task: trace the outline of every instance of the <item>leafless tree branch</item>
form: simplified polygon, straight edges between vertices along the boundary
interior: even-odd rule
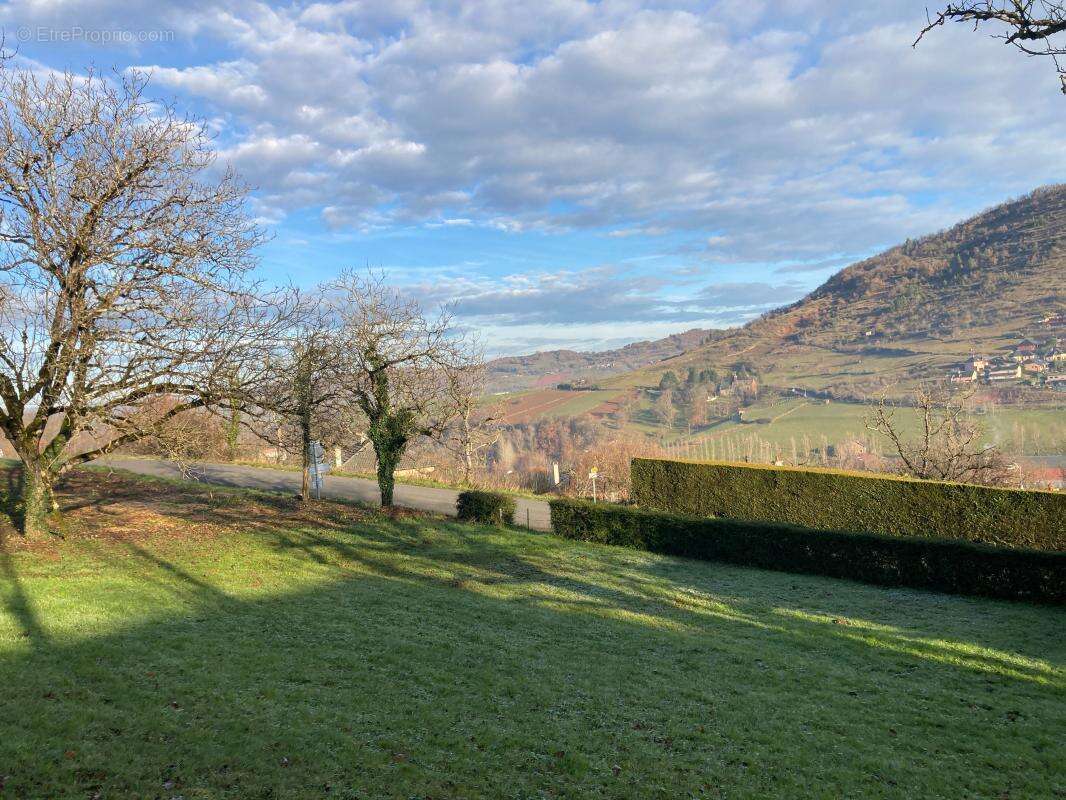
[[[1011,485],[1014,481],[1011,465],[995,447],[981,443],[983,429],[970,420],[967,412],[973,391],[953,396],[948,389],[923,385],[916,388],[912,424],[918,434],[909,436],[905,430],[910,426],[896,418],[896,410],[888,406],[883,398],[866,424],[868,429],[885,435],[901,461],[903,473],[918,478],[998,486]]]
[[[913,45],[917,46],[927,34],[949,22],[972,23],[975,30],[988,23],[998,24],[1006,30],[993,35],[1028,55],[1050,57],[1059,72],[1063,93],[1066,93],[1066,66],[1060,63],[1059,57],[1066,55],[1066,44],[1055,37],[1066,32],[1066,4],[1055,0],[961,0],[947,5],[934,15],[927,15],[927,24],[919,33]]]
[[[261,234],[244,216],[246,190],[229,170],[205,181],[215,157],[203,125],[144,98],[145,76],[135,73],[114,79],[68,74],[44,76],[5,68],[0,71],[0,428],[25,464],[25,530],[40,529],[55,479],[70,467],[141,437],[185,411],[218,403],[258,381],[256,373],[273,345],[269,333],[282,324],[272,299],[259,296],[248,275]]]
[[[410,441],[419,436],[441,438],[462,410],[456,398],[476,384],[467,376],[480,365],[480,353],[455,327],[449,309],[444,309],[435,317],[426,316],[417,302],[388,288],[382,275],[347,272],[327,287],[328,298],[340,323],[346,364],[342,373],[347,395],[365,417],[367,436],[373,445],[378,463],[378,479],[383,506],[392,505],[394,473]]]

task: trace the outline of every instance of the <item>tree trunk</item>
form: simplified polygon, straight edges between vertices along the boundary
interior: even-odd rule
[[[375,444],[375,452],[377,456],[377,478],[381,499],[381,507],[390,509],[393,505],[394,479],[394,473],[399,460],[399,454],[392,452],[384,447],[379,449]]]
[[[226,439],[227,449],[230,461],[237,461],[239,456],[240,418],[240,408],[235,404],[231,407],[230,416],[226,433]]]
[[[17,515],[22,534],[28,538],[43,538],[50,534],[49,516],[58,510],[53,488],[56,477],[36,462],[23,463]]]
[[[310,500],[310,475],[311,453],[311,424],[309,411],[305,414],[301,414],[300,426],[301,430],[302,458],[302,478],[300,498],[303,502]]]
[[[469,486],[473,469],[473,442],[469,410],[463,416],[463,454],[464,458],[463,465],[464,472],[463,477],[463,485]]]

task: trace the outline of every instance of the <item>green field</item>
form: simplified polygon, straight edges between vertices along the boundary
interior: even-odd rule
[[[731,439],[735,442],[754,436],[783,450],[789,450],[793,441],[801,448],[805,437],[816,448],[824,441],[835,444],[851,440],[872,441],[881,452],[888,452],[889,444],[884,438],[866,429],[866,420],[874,411],[873,407],[855,404],[815,401],[805,404],[792,400],[745,409],[745,418],[750,421],[760,417],[778,418],[770,424],[723,422],[706,431],[685,436],[683,440],[696,445],[704,441]],[[974,419],[985,428],[985,440],[1013,454],[1038,455],[1060,454],[1066,452],[1066,412],[1062,409],[1025,409],[1001,407],[991,414],[979,415]],[[907,436],[917,436],[918,428],[913,410],[897,409],[894,417]],[[646,434],[653,432],[650,426],[644,426]],[[787,416],[778,416],[791,409]]]
[[[574,398],[559,406],[553,407],[544,416],[551,417],[566,417],[577,416],[587,413],[604,402],[618,397],[622,393],[617,390],[599,390],[595,391],[586,391],[574,392]]]
[[[1062,609],[953,597],[697,562],[408,515],[393,517],[326,502],[306,511],[287,498],[84,473],[64,493],[66,539],[0,551],[0,794],[6,797],[317,798],[648,798],[721,797],[1052,798],[1066,793],[1066,642]]]

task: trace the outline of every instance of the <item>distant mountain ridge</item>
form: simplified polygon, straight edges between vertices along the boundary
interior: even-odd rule
[[[487,363],[489,391],[509,391],[558,383],[583,378],[591,380],[627,372],[681,354],[701,345],[716,331],[692,329],[656,340],[639,341],[615,349],[593,352],[564,349],[537,352],[528,355],[501,357]]]
[[[1009,323],[1024,324],[1038,306],[1049,311],[1061,311],[1064,302],[1063,283],[1066,278],[1066,184],[1043,188],[1016,200],[1006,202],[944,231],[906,243],[839,271],[803,300],[773,314],[769,318],[805,321],[806,326],[845,336],[859,331],[891,339],[910,338],[920,334],[950,337],[966,329],[994,327]]]

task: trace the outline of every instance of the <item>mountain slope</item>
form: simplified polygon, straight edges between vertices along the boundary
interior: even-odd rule
[[[708,343],[670,360],[609,381],[616,386],[655,383],[664,370],[708,366],[729,369],[740,360],[754,365],[769,385],[801,386],[854,394],[881,391],[943,373],[946,367],[974,351],[991,353],[1010,346],[1023,336],[1049,336],[1039,320],[1066,311],[1066,185],[1047,187],[994,208],[942,232],[908,242],[840,271],[807,297],[739,328],[712,335]]]

